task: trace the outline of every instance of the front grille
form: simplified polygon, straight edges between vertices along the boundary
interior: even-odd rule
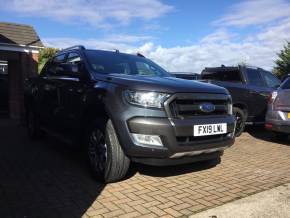
[[[173,117],[182,119],[189,118],[196,116],[218,115],[224,115],[228,113],[228,107],[229,101],[228,99],[224,99],[202,98],[201,96],[198,98],[178,98],[178,97],[172,101],[169,105],[170,110]],[[211,112],[204,112],[200,109],[200,105],[204,103],[210,103],[214,105],[215,106],[215,110]]]

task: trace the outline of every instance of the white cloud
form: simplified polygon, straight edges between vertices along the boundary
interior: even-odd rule
[[[119,35],[110,35],[102,39],[87,39],[83,40],[72,38],[48,38],[43,40],[46,45],[57,47],[67,47],[76,44],[83,44],[89,48],[108,49],[118,49],[123,52],[134,53],[138,51],[155,61],[168,70],[176,72],[191,72],[200,73],[204,67],[219,66],[222,64],[229,65],[235,65],[241,62],[271,70],[277,57],[277,53],[283,46],[287,40],[290,41],[290,3],[282,0],[252,0],[242,2],[231,7],[227,14],[220,19],[214,22],[218,27],[214,32],[206,36],[196,43],[191,43],[186,46],[165,47],[154,43],[154,38],[149,36]],[[253,24],[254,31],[245,33],[233,32],[238,29],[229,27],[240,27],[238,30],[243,30],[241,27],[245,27]]]
[[[177,46],[168,48],[156,45],[151,41],[146,39],[139,41],[140,45],[134,45],[128,40],[126,40],[108,41],[108,38],[104,39],[91,39],[83,40],[71,38],[49,38],[43,40],[45,44],[49,46],[62,48],[77,44],[82,44],[89,48],[106,49],[112,50],[114,49],[118,49],[123,52],[130,53],[140,52],[155,61],[169,71],[180,72],[191,72],[200,73],[202,69],[206,67],[219,66],[222,64],[229,65],[235,65],[242,62],[245,62],[251,65],[262,67],[268,70],[272,68],[276,57],[276,53],[281,49],[285,41],[290,39],[290,21],[285,23],[285,21],[277,26],[269,27],[256,35],[253,35],[238,42],[234,41],[231,33],[222,32],[218,31],[205,37],[200,42],[187,46]],[[134,35],[128,38],[135,38]],[[142,35],[138,37],[142,40]],[[115,37],[120,39],[122,37]]]
[[[201,43],[212,43],[217,42],[224,43],[228,42],[228,41],[233,39],[237,34],[230,33],[227,29],[219,29],[214,32],[204,37],[201,41]]]
[[[8,0],[10,1],[1,2],[1,8],[8,11],[16,12],[21,15],[35,17],[47,17],[54,20],[65,22],[74,23],[74,22],[87,24],[99,27],[110,27],[115,24],[129,24],[134,19],[138,19],[149,20],[157,18],[165,14],[173,9],[173,7],[163,3],[159,0],[112,0],[108,1],[104,0],[51,0],[47,1],[39,0]]]
[[[286,18],[284,17],[289,17],[290,11],[290,3],[285,0],[248,0],[234,5],[229,9],[228,13],[219,19],[213,22],[213,24],[223,26],[237,26],[239,27],[251,25],[264,24],[281,19]]]
[[[142,36],[131,35],[117,34],[113,34],[115,35],[110,35],[107,37],[106,38],[107,41],[114,42],[125,43],[123,42],[130,43],[136,43],[144,41],[152,40],[153,38],[152,36],[148,36],[140,35]]]

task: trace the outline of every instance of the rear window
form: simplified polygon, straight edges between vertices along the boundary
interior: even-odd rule
[[[275,77],[272,73],[265,71],[261,71],[261,72],[264,77],[266,83],[268,87],[274,88],[278,88],[279,87],[281,83],[280,80]]]
[[[246,72],[248,80],[248,83],[251,85],[258,86],[262,87],[265,86],[265,85],[259,71],[255,69],[247,69]]]
[[[290,89],[290,78],[288,78],[282,83],[280,88],[283,89]]]
[[[231,70],[221,70],[223,71],[208,72],[204,71],[202,74],[202,79],[213,80],[223,81],[234,82],[242,82],[242,79],[239,71],[237,70],[229,71]]]

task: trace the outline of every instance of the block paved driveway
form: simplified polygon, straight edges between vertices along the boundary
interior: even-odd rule
[[[134,164],[127,178],[123,181],[114,184],[104,185],[97,182],[91,177],[84,159],[79,151],[69,149],[58,141],[48,137],[41,141],[32,142],[27,139],[25,129],[11,121],[0,119],[0,217],[122,217],[186,217],[199,211],[220,205],[230,201],[286,183],[290,181],[290,141],[274,141],[269,134],[259,129],[252,129],[238,138],[234,146],[226,151],[222,159],[222,163],[215,166],[206,163],[192,164],[181,166],[160,168]]]

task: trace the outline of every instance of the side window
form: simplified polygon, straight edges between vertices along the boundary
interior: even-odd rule
[[[248,81],[249,84],[251,85],[258,86],[262,87],[265,86],[265,85],[259,71],[255,69],[247,69],[246,72],[247,77]]]
[[[218,73],[219,72],[209,72],[203,71],[201,77],[202,79],[209,80],[220,80]]]
[[[46,75],[53,76],[57,75],[56,74],[56,70],[57,68],[60,64],[65,62],[65,60],[66,54],[62,54],[57,56],[56,56],[49,62],[47,67],[46,68]]]
[[[269,72],[263,71],[261,72],[263,76],[268,87],[275,88],[279,87],[281,82],[272,74]]]
[[[240,73],[237,69],[237,71],[233,71],[227,70],[229,71],[220,71],[219,74],[219,79],[222,81],[237,82],[241,82],[242,80]]]
[[[290,77],[284,81],[281,85],[281,89],[290,89]]]
[[[62,63],[66,60],[65,59],[66,54],[63,54],[59,55],[55,57],[54,57],[53,61],[56,63]]]
[[[131,73],[130,67],[128,63],[124,62],[125,63],[120,62],[122,63],[118,63],[113,66],[112,67],[112,71],[117,73],[119,74],[123,74],[130,75]]]
[[[78,53],[74,52],[68,54],[66,62],[69,63],[75,64],[80,63],[81,59],[80,55]]]
[[[242,81],[241,75],[239,70],[218,70],[214,72],[208,72],[204,71],[202,74],[202,79],[214,80],[221,81],[234,82],[241,83]]]

